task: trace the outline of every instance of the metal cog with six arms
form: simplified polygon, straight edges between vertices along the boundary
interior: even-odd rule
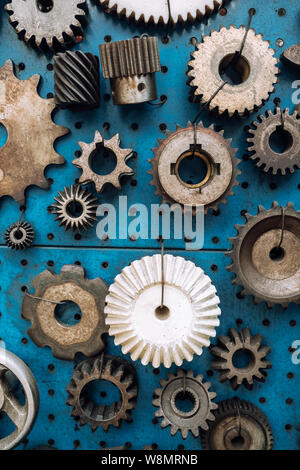
[[[29,223],[25,221],[20,221],[22,222],[12,224],[5,232],[5,241],[7,246],[13,250],[22,250],[28,248],[32,245],[34,238],[34,231],[33,227]]]
[[[179,369],[176,374],[168,374],[168,380],[160,379],[161,388],[155,389],[154,394],[159,398],[154,398],[153,405],[159,408],[155,413],[155,417],[163,419],[161,423],[161,428],[171,427],[171,436],[174,436],[180,430],[183,439],[187,438],[190,430],[194,437],[199,437],[199,428],[206,430],[208,429],[208,421],[212,421],[215,419],[212,411],[217,408],[217,404],[212,401],[216,396],[216,393],[209,391],[211,384],[203,381],[203,376],[198,374],[195,378],[192,370],[186,371]],[[191,406],[189,411],[182,411],[178,405],[181,400],[188,400]]]

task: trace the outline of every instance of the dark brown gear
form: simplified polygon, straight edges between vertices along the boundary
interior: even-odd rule
[[[253,295],[255,303],[266,302],[269,307],[279,304],[285,309],[292,301],[300,306],[300,211],[295,210],[293,204],[289,202],[286,207],[279,206],[277,202],[273,202],[271,209],[267,210],[259,206],[257,215],[252,216],[246,212],[245,218],[247,222],[244,226],[236,225],[235,227],[238,233],[236,237],[228,239],[232,244],[232,249],[226,255],[232,259],[232,264],[227,267],[228,271],[235,273],[236,277],[232,280],[233,284],[243,286],[242,295]]]
[[[252,337],[250,329],[246,327],[239,332],[233,328],[229,329],[228,336],[218,335],[218,345],[212,348],[211,353],[218,359],[212,363],[212,368],[220,372],[219,381],[222,383],[229,380],[232,388],[235,390],[242,384],[251,389],[253,386],[253,381],[257,380],[261,382],[265,382],[265,375],[264,370],[272,367],[271,363],[265,359],[272,349],[266,346],[262,346],[263,337],[259,334]],[[248,364],[242,367],[235,365],[235,357],[242,351],[247,354],[249,360]]]
[[[119,428],[122,420],[131,421],[131,410],[136,407],[138,388],[136,371],[133,366],[124,359],[115,356],[107,355],[103,355],[99,357],[88,359],[82,362],[76,367],[71,380],[67,388],[68,395],[67,405],[74,407],[71,414],[74,418],[79,417],[81,426],[90,423],[92,431],[95,431],[100,425],[106,433],[111,425]],[[118,388],[120,393],[120,401],[114,402],[109,406],[95,404],[92,399],[88,396],[86,386],[92,382],[101,380],[110,382]]]

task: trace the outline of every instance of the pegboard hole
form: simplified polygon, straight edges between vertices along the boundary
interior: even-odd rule
[[[278,154],[282,154],[289,151],[292,148],[293,144],[293,138],[291,134],[287,130],[282,128],[282,126],[277,126],[276,130],[272,133],[269,139],[269,143],[270,147],[274,152]]]
[[[57,304],[54,312],[56,320],[64,325],[72,326],[73,325],[78,324],[81,319],[81,311],[79,306],[75,303],[71,301],[67,300],[68,301],[65,301],[61,304]]]
[[[276,262],[280,261],[284,258],[285,254],[285,252],[283,248],[281,247],[275,247],[270,251],[269,255],[271,260]]]
[[[96,150],[92,152],[89,158],[89,166],[93,172],[99,175],[106,175],[112,173],[115,168],[117,164],[117,160],[116,156],[112,150],[102,145],[97,146]]]
[[[170,314],[170,311],[168,307],[164,306],[158,306],[155,311],[155,314],[156,318],[163,321],[169,318]]]
[[[241,349],[237,351],[236,351],[233,356],[232,358],[232,362],[235,368],[240,369],[244,369],[254,364],[255,360],[254,356],[250,350],[246,349]]]
[[[100,379],[102,380],[94,380],[90,382],[84,387],[81,395],[82,397],[83,403],[87,403],[91,401],[96,406],[109,406],[113,403],[118,403],[121,399],[120,392],[117,386],[110,382],[106,380]]]
[[[6,144],[8,136],[7,130],[3,124],[1,122],[0,124],[0,148],[4,146]],[[1,172],[3,170],[0,170],[0,181],[2,180],[1,176],[3,177],[5,175],[1,175]]]
[[[234,54],[229,54],[224,57],[220,63],[219,68],[219,74],[223,81],[227,81],[231,86],[239,85],[245,82],[248,78],[250,74],[250,66],[248,60],[243,56],[238,56],[238,51]]]
[[[54,5],[54,1],[52,0],[36,0],[36,3],[39,10],[44,13],[48,13],[49,12],[53,9]]]

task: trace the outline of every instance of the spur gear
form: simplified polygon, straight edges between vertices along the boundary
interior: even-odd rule
[[[26,2],[17,0],[11,0],[5,7],[9,14],[9,21],[14,27],[17,33],[23,34],[25,42],[33,41],[37,47],[45,45],[52,48],[59,44],[63,45],[75,38],[74,30],[78,33],[81,30],[82,20],[85,15],[86,0],[54,0],[26,0]]]
[[[205,275],[201,268],[181,257],[164,254],[164,304],[161,308],[162,276],[162,262],[161,255],[154,255],[145,257],[132,263],[123,269],[109,289],[105,306],[106,322],[109,327],[109,334],[114,337],[115,345],[122,345],[122,350],[124,354],[130,353],[132,360],[135,361],[140,358],[143,366],[151,362],[155,368],[162,364],[168,368],[175,362],[179,367],[184,360],[192,361],[194,354],[201,355],[203,347],[208,347],[210,343],[210,336],[215,336],[215,327],[219,326],[219,299],[209,277]]]
[[[8,135],[7,143],[0,149],[0,196],[11,196],[22,206],[25,202],[25,189],[32,184],[45,189],[49,189],[49,184],[44,175],[45,168],[51,164],[64,164],[64,159],[54,150],[53,145],[58,138],[68,133],[69,130],[54,123],[51,117],[55,108],[54,99],[42,99],[37,92],[37,87],[40,80],[40,75],[35,75],[26,80],[18,80],[14,74],[13,62],[9,59],[0,69],[1,100],[0,109],[0,123],[6,128]]]
[[[71,414],[74,417],[79,417],[81,426],[90,423],[92,431],[95,431],[100,425],[106,433],[110,426],[120,427],[122,420],[131,421],[131,411],[136,407],[138,391],[137,375],[133,366],[125,360],[115,356],[106,355],[95,358],[88,359],[82,362],[76,367],[71,380],[67,388],[68,396],[67,405],[74,407]],[[119,389],[120,395],[120,401],[114,402],[109,406],[96,404],[90,396],[89,391],[89,385],[95,381],[107,381],[112,383]]]
[[[262,346],[262,335],[258,335],[252,336],[249,328],[247,327],[238,332],[233,328],[229,329],[228,336],[219,335],[218,339],[218,346],[212,348],[211,353],[218,359],[212,363],[212,368],[220,371],[219,379],[220,383],[229,380],[232,387],[235,391],[243,382],[247,388],[252,388],[254,379],[264,383],[265,375],[264,370],[272,367],[271,363],[264,358],[272,351],[268,346]],[[246,353],[248,357],[248,364],[244,366],[236,365],[235,360],[240,352]]]
[[[102,335],[107,332],[103,314],[107,285],[101,278],[90,280],[85,278],[85,271],[81,266],[73,265],[64,265],[59,275],[47,270],[38,275],[33,281],[35,291],[33,295],[29,294],[25,295],[22,307],[22,314],[24,318],[31,321],[32,325],[27,332],[36,345],[40,347],[49,346],[52,350],[53,357],[66,360],[73,360],[76,353],[81,352],[88,357],[93,356],[102,351],[104,347]],[[77,324],[69,325],[60,320],[58,305],[68,302],[72,302],[78,305],[81,311],[81,319]]]
[[[253,28],[249,30],[242,54],[239,58],[235,60],[236,54],[240,49],[245,36],[246,28],[242,25],[238,30],[234,25],[228,29],[222,26],[219,31],[212,31],[210,36],[204,36],[202,43],[197,44],[196,51],[191,54],[192,59],[189,63],[188,76],[190,80],[189,85],[193,88],[195,96],[200,98],[203,103],[208,104],[211,111],[216,109],[219,114],[228,113],[230,117],[236,114],[241,116],[254,112],[256,108],[261,106],[268,100],[270,95],[274,90],[274,85],[278,80],[276,75],[280,72],[277,68],[278,59],[274,57],[275,51],[269,47],[270,43],[264,40],[262,34],[256,34]],[[211,101],[211,98],[224,83],[222,73],[235,63],[234,68],[240,77],[237,84],[226,83]]]
[[[63,192],[60,191],[58,196],[55,199],[56,203],[51,206],[53,214],[57,214],[55,220],[58,220],[60,226],[64,226],[66,230],[71,229],[72,231],[77,230],[86,230],[90,227],[92,227],[95,221],[97,221],[96,213],[98,205],[98,201],[86,188],[84,189],[79,186],[72,185],[69,189],[65,187]]]
[[[34,230],[32,226],[26,221],[21,222],[12,224],[5,232],[5,241],[7,246],[13,250],[22,250],[27,248],[31,246],[33,242],[34,238]]]
[[[271,111],[267,111],[265,116],[260,114],[258,121],[252,123],[253,127],[247,131],[252,135],[247,139],[248,145],[248,151],[252,153],[251,158],[257,161],[257,167],[263,167],[265,172],[271,171],[275,176],[279,171],[283,176],[288,171],[294,174],[294,167],[300,168],[300,121],[297,117],[299,113],[295,110],[290,116],[289,109],[282,110],[278,107],[273,115]],[[277,152],[272,148],[270,143],[272,136],[277,132],[280,138],[284,148],[282,153]]]
[[[150,2],[146,0],[142,1],[130,0],[99,0],[100,4],[109,9],[116,12],[120,17],[125,16],[129,19],[133,19],[138,22],[142,21],[146,23],[152,23],[156,24],[160,23],[167,24],[171,21],[174,24],[178,23],[193,22],[211,14],[219,9],[223,2],[222,0],[188,0],[184,2],[181,0],[172,0],[169,11],[167,0],[153,0]]]
[[[196,132],[197,144],[195,148],[195,129],[191,122],[188,122],[187,127],[182,129],[178,124],[174,133],[167,131],[167,139],[159,139],[157,147],[152,149],[155,157],[149,161],[152,165],[152,169],[147,173],[152,174],[153,180],[149,183],[156,187],[155,195],[161,195],[163,203],[187,205],[194,207],[204,205],[205,214],[210,209],[217,210],[219,204],[226,204],[226,196],[234,194],[232,188],[239,184],[236,177],[241,173],[238,167],[238,161],[235,157],[236,150],[231,147],[231,139],[226,140],[223,136],[223,131],[216,132],[213,125],[206,129],[201,122],[197,125]],[[195,157],[199,158],[205,166],[207,175],[195,184],[181,179],[180,170],[183,161]]]
[[[273,202],[271,209],[267,210],[259,206],[257,216],[251,216],[248,212],[245,216],[247,222],[243,226],[235,225],[238,232],[237,236],[228,240],[232,243],[232,249],[226,255],[232,259],[232,264],[226,269],[236,275],[231,283],[243,286],[242,295],[254,295],[254,303],[266,302],[270,308],[279,303],[285,309],[291,301],[300,306],[300,211],[295,211],[293,204],[289,202],[286,207],[280,207],[277,202]]]
[[[80,183],[89,181],[94,183],[97,192],[100,193],[103,191],[105,185],[110,183],[119,190],[121,190],[120,177],[124,175],[133,175],[133,170],[125,164],[129,158],[133,156],[133,152],[132,149],[123,149],[119,147],[120,141],[119,134],[114,135],[110,140],[107,140],[102,137],[99,131],[95,131],[94,141],[89,144],[82,142],[78,142],[82,152],[81,156],[72,162],[75,166],[82,169],[82,174],[79,180]],[[97,153],[100,149],[112,153],[115,157],[117,163],[113,171],[108,174],[100,175],[93,171],[92,166],[93,158],[97,158]]]
[[[203,382],[203,376],[198,374],[195,378],[193,371],[178,370],[176,374],[169,374],[167,381],[163,379],[160,380],[161,388],[155,389],[154,394],[158,397],[153,400],[153,405],[159,408],[155,413],[155,417],[162,418],[161,427],[164,428],[171,425],[171,435],[173,436],[180,430],[183,439],[187,438],[190,430],[194,437],[199,437],[199,428],[206,430],[208,429],[208,421],[212,421],[215,419],[212,411],[218,407],[212,400],[216,397],[216,393],[209,391],[211,383],[207,382]],[[180,404],[184,399],[190,403],[190,408],[188,411],[182,410],[182,403]]]
[[[250,402],[244,401],[237,398],[225,400],[218,404],[218,409],[214,411],[215,420],[209,424],[209,431],[201,431],[201,442],[203,450],[272,450],[274,442],[272,430],[265,414],[257,407]]]

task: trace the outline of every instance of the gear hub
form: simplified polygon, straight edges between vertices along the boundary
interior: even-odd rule
[[[5,241],[7,246],[13,250],[22,250],[27,248],[31,246],[33,242],[34,238],[34,231],[32,226],[27,222],[23,221],[18,223],[15,223],[8,228],[5,233]]]

